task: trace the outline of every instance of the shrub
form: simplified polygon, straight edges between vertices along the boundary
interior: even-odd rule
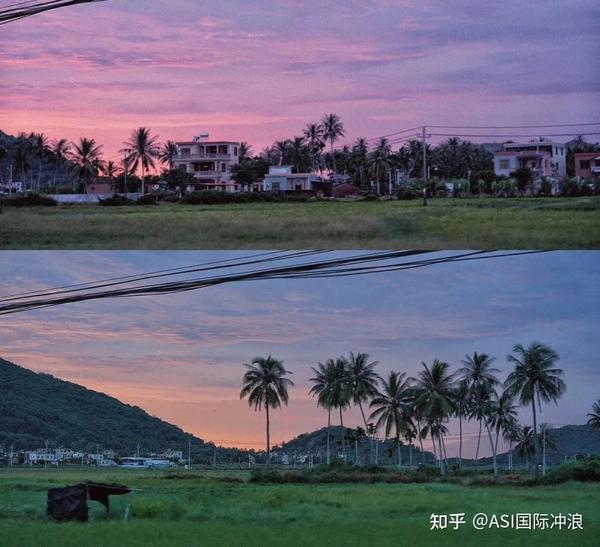
[[[133,203],[130,199],[125,196],[115,194],[111,197],[106,199],[99,199],[99,204],[102,206],[122,206],[129,205]]]
[[[155,196],[148,194],[143,196],[142,196],[137,200],[137,204],[140,205],[156,205],[157,203]]]
[[[34,193],[28,193],[26,194],[5,196],[0,201],[3,206],[12,207],[39,206],[57,206],[57,201],[47,196]]]
[[[344,183],[333,187],[332,191],[333,197],[338,198],[344,198],[344,197],[360,195],[360,189],[356,185],[348,183]]]
[[[563,464],[550,471],[546,476],[541,478],[541,482],[553,484],[565,482],[572,480],[583,482],[600,482],[600,457],[594,457],[586,460]]]
[[[204,190],[185,195],[179,202],[183,204],[202,205],[229,204],[239,203],[262,202],[307,202],[311,197],[312,193],[286,192],[241,192],[237,193],[208,190]]]

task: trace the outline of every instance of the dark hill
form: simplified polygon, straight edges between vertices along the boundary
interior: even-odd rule
[[[114,398],[73,383],[58,379],[48,374],[36,373],[0,358],[0,444],[7,446],[12,443],[16,450],[43,447],[47,439],[52,447],[62,446],[83,450],[96,450],[97,444],[103,449],[115,449],[122,453],[132,453],[139,442],[144,453],[171,448],[187,452],[188,440],[192,440],[192,454],[198,462],[211,461],[215,447],[169,423],[150,415],[141,408],[125,404]],[[220,458],[238,450],[218,449]]]

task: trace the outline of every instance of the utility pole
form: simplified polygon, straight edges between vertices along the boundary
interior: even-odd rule
[[[49,442],[47,439],[45,442],[45,451],[44,466],[45,470],[47,468],[48,452],[48,448]]]
[[[546,474],[546,424],[542,424],[543,432],[543,462],[542,475],[545,476]]]
[[[9,466],[11,466],[12,468],[13,462],[13,443],[11,443],[10,451],[10,455]]]
[[[422,162],[423,164],[422,169],[423,189],[422,187],[423,201],[423,206],[427,206],[427,169],[426,146],[426,128],[425,124],[422,128],[422,136],[421,140],[422,144]]]
[[[188,439],[188,466],[191,471],[191,439]]]

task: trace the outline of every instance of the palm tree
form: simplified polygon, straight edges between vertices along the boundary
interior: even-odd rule
[[[291,160],[294,167],[296,173],[304,172],[303,168],[305,163],[304,159],[305,153],[304,141],[304,137],[294,137],[292,141],[290,141],[290,148]]]
[[[53,178],[53,186],[56,186],[57,171],[60,165],[64,164],[69,157],[71,150],[71,146],[68,142],[64,137],[63,139],[55,140],[52,143],[50,149],[55,158],[55,168]]]
[[[521,426],[515,418],[515,421],[508,426],[503,432],[503,438],[509,442],[508,459],[508,470],[511,471],[513,470],[513,443],[517,443],[519,440],[519,431]]]
[[[391,148],[386,138],[382,137],[375,148],[371,153],[369,161],[372,175],[377,183],[377,192],[381,194],[381,185],[384,184],[388,176],[390,165]]]
[[[353,403],[358,405],[362,416],[365,429],[368,427],[366,418],[362,404],[378,394],[377,385],[380,379],[379,375],[374,370],[379,361],[368,362],[370,356],[365,353],[360,353],[355,354],[351,352],[347,362],[347,375]],[[371,441],[371,450],[373,445]],[[372,461],[372,452],[370,457]]]
[[[78,179],[84,181],[85,187],[85,191],[87,194],[87,188],[90,182],[91,178],[96,176],[98,172],[98,163],[101,159],[102,149],[102,145],[97,145],[94,139],[81,138],[78,144],[73,142],[73,153],[72,157],[73,165],[73,169]]]
[[[591,428],[596,429],[600,429],[600,400],[596,401],[592,407],[592,412],[587,414],[588,419],[587,423]]]
[[[117,168],[118,170],[116,163],[111,160],[105,163],[102,170],[105,176],[108,177],[110,184],[111,182],[111,188],[113,185],[113,178],[116,176],[117,172]]]
[[[566,385],[562,379],[563,371],[554,365],[559,358],[558,354],[551,348],[539,342],[532,342],[526,349],[521,343],[514,346],[513,351],[516,355],[508,355],[508,361],[515,364],[515,370],[509,374],[504,385],[513,396],[518,396],[520,403],[524,405],[531,404],[533,416],[534,452],[537,473],[539,462],[538,455],[536,401],[541,412],[541,401],[558,403],[556,402],[566,390]]]
[[[413,427],[411,416],[411,410],[412,394],[411,381],[407,378],[405,373],[398,373],[391,371],[387,380],[380,379],[382,388],[371,401],[370,407],[374,409],[370,416],[369,420],[376,420],[375,425],[377,429],[385,425],[385,437],[388,438],[393,429],[398,457],[398,468],[402,466],[400,437]]]
[[[455,390],[454,379],[456,374],[449,374],[449,364],[435,359],[430,367],[422,363],[423,368],[415,380],[417,394],[415,405],[425,419],[429,422],[428,427],[433,439],[437,436],[439,448],[441,464],[443,451],[442,443],[446,428],[441,423],[455,412],[454,394]],[[442,474],[445,468],[441,465]]]
[[[488,432],[493,458],[493,463],[494,475],[498,475],[497,458],[497,449],[500,432],[506,432],[510,430],[516,422],[517,416],[513,395],[509,391],[505,391],[496,399],[491,401],[488,405],[486,419],[486,428]],[[492,440],[491,429],[495,429],[495,442]]]
[[[37,190],[40,190],[41,183],[42,163],[44,158],[46,154],[49,150],[49,145],[48,138],[42,133],[32,133],[29,138],[31,143],[31,150],[33,154],[37,156],[38,162],[38,173]]]
[[[260,411],[264,405],[266,416],[267,467],[270,463],[270,427],[269,408],[276,409],[281,407],[281,402],[287,405],[289,399],[288,388],[294,385],[292,381],[284,376],[292,373],[285,369],[283,361],[276,359],[270,355],[266,358],[262,357],[255,357],[250,364],[243,364],[248,369],[243,375],[243,385],[240,395],[240,399],[247,397],[249,405]]]
[[[472,404],[472,415],[478,419],[479,427],[477,446],[475,458],[478,461],[479,450],[480,446],[485,398],[489,396],[495,387],[499,382],[495,374],[499,373],[499,370],[491,366],[495,359],[484,353],[480,353],[474,352],[472,356],[468,355],[460,362],[464,365],[458,370],[458,374],[466,381],[469,390],[469,394]]]
[[[284,140],[282,141],[276,141],[273,146],[273,150],[275,154],[278,158],[278,162],[280,166],[284,164],[282,163],[285,161],[289,146],[289,140]]]
[[[344,429],[343,411],[350,407],[352,394],[352,390],[349,379],[348,372],[348,365],[347,361],[344,357],[340,357],[334,360],[333,369],[333,384],[332,388],[333,398],[333,406],[339,410],[340,424],[343,436]],[[346,447],[344,437],[342,436],[342,447],[344,460],[346,460]]]
[[[455,414],[459,420],[459,459],[458,464],[459,470],[462,466],[462,456],[463,434],[463,430],[462,425],[463,419],[469,416],[471,411],[471,404],[469,387],[465,379],[459,382],[459,383],[456,389],[455,396]]]
[[[529,458],[537,451],[535,446],[536,442],[534,430],[529,426],[523,426],[517,430],[515,451],[516,451],[518,455],[525,458],[526,465],[526,469],[529,470]]]
[[[251,154],[251,149],[252,147],[246,142],[241,142],[239,147],[238,158],[238,162],[240,163],[247,159],[249,159]]]
[[[175,141],[168,140],[164,143],[163,143],[158,152],[157,156],[159,160],[162,164],[167,164],[170,172],[173,168],[174,159],[178,154],[179,150],[177,145]]]
[[[331,410],[335,407],[336,395],[336,378],[335,361],[329,358],[324,364],[318,363],[317,368],[311,367],[311,371],[316,375],[308,380],[314,384],[308,392],[313,396],[317,395],[317,405],[327,409],[328,414],[327,427],[327,464],[330,464],[330,439],[331,417]]]
[[[331,113],[323,116],[321,123],[323,130],[323,138],[329,141],[331,149],[331,154],[333,165],[333,172],[336,173],[336,165],[333,145],[339,138],[344,136],[345,134],[344,126],[337,114]]]
[[[124,142],[125,146],[124,150],[127,154],[129,165],[134,173],[140,165],[141,167],[141,192],[143,196],[145,192],[145,174],[148,169],[155,169],[154,159],[158,158],[160,152],[156,136],[150,136],[150,128],[140,127],[133,131],[128,142]]]
[[[323,126],[319,123],[309,123],[303,130],[303,135],[307,142],[310,152],[312,163],[312,168],[313,172],[317,172],[318,157],[320,152],[324,145],[323,140]]]

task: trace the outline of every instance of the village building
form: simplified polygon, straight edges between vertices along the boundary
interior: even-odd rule
[[[178,153],[173,159],[173,167],[182,169],[193,176],[195,180],[192,187],[187,190],[212,190],[234,192],[240,190],[239,186],[231,177],[230,171],[232,166],[238,164],[240,143],[235,141],[215,140],[209,140],[209,133],[202,133],[191,140],[177,142]]]

